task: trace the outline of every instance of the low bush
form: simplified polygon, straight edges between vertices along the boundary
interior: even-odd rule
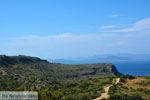
[[[107,100],[144,100],[141,96],[137,95],[129,95],[121,94],[117,94],[115,95],[111,95],[109,99]]]

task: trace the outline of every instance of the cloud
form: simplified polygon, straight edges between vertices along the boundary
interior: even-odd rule
[[[45,35],[47,36],[40,35],[36,35],[32,34],[23,36],[21,37],[17,37],[13,39],[17,40],[29,40],[36,41],[36,40],[40,42],[42,41],[46,41],[49,40],[47,41],[56,40],[63,40],[68,39],[73,37],[73,34],[71,33],[61,33],[63,34],[58,34],[54,35],[56,34],[52,35],[54,34],[50,35]]]
[[[121,29],[114,30],[108,31],[104,31],[107,32],[138,32],[145,31],[143,32],[147,33],[145,32],[150,33],[150,18],[146,18],[141,20],[140,20],[134,23],[129,27],[128,27]]]
[[[114,14],[108,17],[112,18],[115,18],[121,16],[118,14]]]
[[[47,36],[41,35],[41,36],[33,34],[24,36],[16,37],[11,37],[2,41],[6,41],[2,43],[1,42],[0,50],[1,54],[5,54],[14,55],[20,54],[34,56],[38,56],[44,58],[51,58],[51,59],[68,57],[89,56],[100,54],[122,53],[149,53],[150,51],[149,42],[150,44],[150,34],[146,34],[150,32],[150,18],[146,18],[138,21],[134,23],[129,27],[124,28],[117,30],[115,29],[107,32],[103,32],[94,34],[86,34],[70,33],[70,32],[59,34],[53,34],[45,35]],[[104,28],[109,28],[106,30],[109,30],[110,26],[108,26]],[[125,32],[124,34],[120,34],[119,32]]]
[[[150,52],[149,44],[150,42],[150,35],[146,34],[132,34],[128,33],[126,34],[110,33],[90,34],[78,34],[66,33],[62,33],[64,34],[50,35],[45,36],[31,35],[27,35],[25,36],[12,38],[8,40],[4,40],[6,41],[0,48],[1,53],[14,55],[21,54],[25,55],[38,56],[44,58],[53,58],[51,59],[58,58],[69,57],[86,56],[90,56],[99,54],[116,53],[120,52],[131,53],[135,53],[133,52],[139,53],[143,52],[145,53]]]
[[[107,26],[102,26],[99,28],[104,29],[116,28],[118,26],[114,25],[105,25]]]
[[[59,38],[68,38],[73,36],[73,34],[68,32],[66,33],[60,34],[50,35],[44,36],[40,36],[32,34],[26,35],[20,38],[23,39],[40,39],[38,38],[42,39],[46,39]]]
[[[59,34],[61,35],[57,35],[54,37],[65,38],[72,37],[73,34],[68,32],[69,33]]]

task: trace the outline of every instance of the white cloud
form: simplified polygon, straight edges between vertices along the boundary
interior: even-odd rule
[[[105,25],[107,26],[102,26],[99,28],[104,29],[116,28],[118,26],[114,25]]]
[[[121,29],[114,30],[108,31],[105,32],[137,32],[144,31],[146,34],[146,32],[149,33],[150,31],[150,18],[147,18],[140,20],[132,24],[132,26]]]
[[[118,14],[114,14],[108,17],[112,18],[115,18],[121,16]]]
[[[71,36],[74,34],[67,32],[69,33],[67,33],[56,35],[56,37],[63,38],[73,37]]]
[[[38,38],[43,39],[48,39],[52,38],[50,39],[55,38],[68,38],[73,36],[73,34],[68,32],[66,33],[60,34],[50,35],[44,36],[40,36],[32,34],[26,35],[21,38],[22,39],[40,39]]]
[[[131,53],[134,52],[145,52],[145,53],[150,51],[150,48],[148,48],[150,41],[150,35],[146,34],[131,34],[129,33],[125,34],[111,33],[91,34],[79,34],[63,33],[65,34],[52,35],[42,36],[32,35],[28,35],[26,36],[13,38],[8,41],[6,40],[5,44],[3,44],[0,48],[1,53],[6,54],[16,55],[19,54],[27,55],[36,56],[47,58],[54,58],[67,57],[86,56],[90,56],[98,54],[107,53],[129,52]]]
[[[110,53],[108,54],[115,53],[149,53],[150,51],[149,42],[150,44],[150,34],[147,34],[148,32],[150,33],[150,18],[146,18],[133,23],[131,27],[124,28],[119,30],[114,30],[107,32],[109,33],[91,34],[76,34],[68,33],[58,34],[52,35],[52,34],[45,36],[40,36],[32,34],[33,35],[27,35],[25,36],[12,38],[8,40],[4,40],[5,42],[0,47],[0,52],[3,54],[9,54],[14,55],[21,54],[26,55],[37,56],[47,58],[58,58],[69,57],[86,56],[90,56],[98,54],[103,54]],[[117,33],[120,32],[127,32],[123,34],[121,34]],[[131,35],[130,31],[131,32],[133,33]]]

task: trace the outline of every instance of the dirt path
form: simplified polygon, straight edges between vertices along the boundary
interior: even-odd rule
[[[113,83],[118,84],[120,82],[120,78],[118,78],[114,79],[115,82]]]
[[[113,87],[113,84],[118,84],[120,80],[120,78],[115,78],[113,81],[113,83],[108,85],[104,86],[104,88],[103,88],[105,92],[100,95],[102,96],[95,98],[97,99],[93,99],[93,100],[97,100],[108,99],[110,95],[109,94],[109,90],[112,85]]]

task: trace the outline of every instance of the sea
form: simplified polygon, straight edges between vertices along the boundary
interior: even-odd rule
[[[137,76],[150,76],[150,60],[146,60],[148,61],[107,61],[101,62],[103,61],[99,62],[100,61],[96,62],[87,62],[89,61],[80,62],[76,61],[78,62],[72,62],[66,61],[68,62],[63,62],[63,61],[59,63],[68,64],[88,64],[103,63],[113,63],[116,67],[119,72],[123,74],[125,74]]]
[[[122,74],[126,74],[138,76],[150,76],[150,61],[134,61],[130,62],[113,62],[113,65],[114,63],[119,72],[124,73]]]

